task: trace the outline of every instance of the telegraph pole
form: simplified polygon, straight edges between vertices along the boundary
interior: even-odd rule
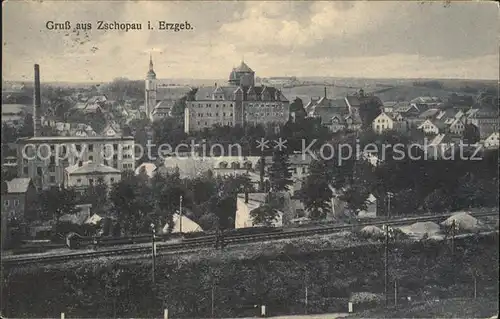
[[[307,272],[307,268],[304,268],[304,276],[305,294],[305,313],[307,316],[308,312],[308,281]]]
[[[388,203],[388,207],[386,208],[388,208],[387,217],[390,218],[391,212],[391,198],[392,198],[394,194],[391,192],[387,192]]]
[[[385,243],[385,269],[384,274],[385,282],[384,286],[385,294],[385,305],[387,308],[388,304],[388,247],[389,239],[387,227],[386,226]]]
[[[149,226],[151,226],[152,232],[152,277],[153,287],[155,284],[155,276],[156,258],[156,252],[155,233],[155,226],[153,223]]]
[[[391,236],[392,228],[387,225],[384,225],[385,235],[385,256],[384,283],[385,301],[385,305],[387,308],[389,300],[388,289],[388,282],[389,276],[388,272],[389,264],[389,257],[388,259],[389,253],[389,248],[388,250],[389,242],[389,237]]]
[[[180,199],[179,216],[179,221],[180,233],[182,233],[182,209],[183,197],[181,194]]]

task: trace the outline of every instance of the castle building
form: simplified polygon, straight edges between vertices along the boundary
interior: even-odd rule
[[[255,86],[255,73],[243,60],[240,65],[232,70],[230,74],[227,86],[199,87],[193,101],[187,101],[185,113],[185,132],[199,131],[217,125],[228,126],[265,124],[282,124],[287,122],[289,118],[289,102],[279,89],[269,86]]]

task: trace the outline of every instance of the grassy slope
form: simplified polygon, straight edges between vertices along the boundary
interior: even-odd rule
[[[303,313],[304,269],[308,269],[309,312],[344,312],[351,292],[366,291],[381,293],[383,289],[383,256],[380,243],[370,242],[345,234],[334,234],[327,236],[315,236],[306,239],[288,240],[231,247],[224,252],[208,249],[194,253],[161,257],[157,261],[156,285],[151,287],[151,265],[149,256],[132,259],[115,259],[103,258],[92,261],[83,261],[39,267],[31,266],[4,270],[2,302],[3,313],[11,317],[52,317],[63,311],[69,316],[88,317],[109,317],[114,314],[124,317],[150,317],[158,315],[164,307],[168,307],[174,316],[189,318],[204,317],[210,314],[211,290],[214,284],[216,312],[216,317],[231,317],[253,315],[242,307],[266,302],[272,314]],[[498,269],[492,266],[498,263],[498,238],[494,237],[480,241],[457,242],[456,256],[451,259],[448,245],[398,243],[396,247],[392,247],[391,272],[398,275],[401,289],[399,293],[413,296],[414,300],[428,300],[437,296],[444,298],[469,296],[471,291],[468,269],[477,269],[482,275],[478,282],[481,297],[497,295]]]

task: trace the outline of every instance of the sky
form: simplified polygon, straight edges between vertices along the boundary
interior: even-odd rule
[[[41,1],[9,1],[3,4],[2,16],[3,48],[3,80],[32,80],[34,63],[40,63],[42,81],[108,81],[118,77],[133,79],[143,79],[147,73],[150,53],[152,54],[157,76],[162,79],[176,78],[219,79],[227,78],[232,68],[244,60],[260,77],[279,76],[320,76],[370,78],[434,78],[499,79],[499,6],[493,2],[408,2],[384,1],[317,2],[309,1],[288,2],[228,1],[221,2],[103,1],[73,1],[69,2]],[[98,20],[142,23],[143,29],[139,31],[96,30]],[[73,30],[47,30],[46,21],[70,21],[72,28],[78,23],[92,23],[92,30],[78,33]],[[189,22],[194,28],[185,31],[157,30],[158,20],[173,23]],[[147,30],[147,21],[152,23],[154,30]]]

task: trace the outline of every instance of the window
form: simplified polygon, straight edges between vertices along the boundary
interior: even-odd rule
[[[93,156],[89,156],[89,161],[93,161]]]
[[[23,168],[23,174],[26,175],[28,174],[28,167],[26,166],[24,167]]]
[[[92,185],[93,185],[94,180],[90,178],[89,180],[89,184]]]
[[[82,181],[79,177],[77,180],[77,184],[80,184]]]
[[[4,200],[4,207],[8,207],[9,205],[9,200]]]
[[[115,151],[118,150],[118,144],[113,144],[113,148]]]
[[[37,167],[37,175],[41,176],[42,174],[42,167]]]
[[[93,144],[89,144],[89,146],[88,150],[92,152],[93,150]]]
[[[55,176],[50,176],[50,177],[49,180],[50,178],[50,183],[55,183]]]
[[[51,173],[55,172],[55,166],[54,165],[50,165],[49,168],[49,172],[53,172]]]
[[[110,182],[113,183],[114,182],[114,178],[110,178]]]
[[[226,113],[224,111],[223,114],[224,118],[226,115]]]
[[[15,199],[17,200],[14,200],[14,204],[15,208],[17,205],[18,207],[20,203],[19,200]]]
[[[80,152],[81,150],[81,145],[80,144],[76,144],[75,147],[76,151]]]
[[[219,115],[219,113],[215,113],[215,116],[218,117]]]

